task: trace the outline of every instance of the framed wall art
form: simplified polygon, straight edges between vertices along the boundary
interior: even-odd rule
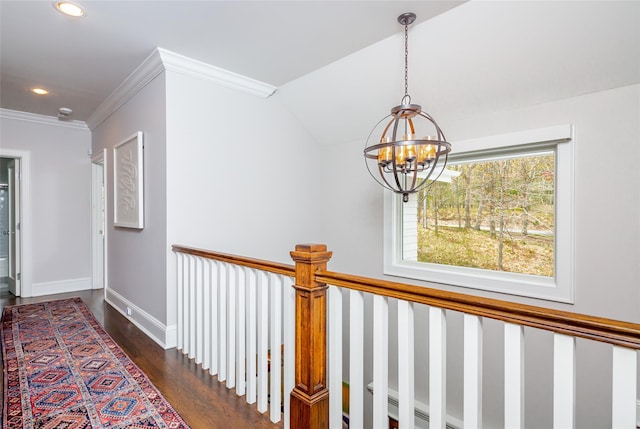
[[[144,225],[143,164],[143,132],[138,132],[114,146],[114,225],[118,227],[143,229]]]

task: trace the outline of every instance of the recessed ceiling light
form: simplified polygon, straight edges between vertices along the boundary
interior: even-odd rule
[[[45,95],[49,94],[49,91],[45,89],[41,88],[32,88],[31,91],[36,94],[39,95]]]
[[[76,17],[81,17],[85,15],[84,10],[78,5],[72,2],[66,1],[59,1],[55,3],[56,9],[61,12],[69,16]]]

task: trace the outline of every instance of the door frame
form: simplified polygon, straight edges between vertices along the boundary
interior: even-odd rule
[[[107,157],[106,149],[104,149],[91,157],[92,174],[91,197],[91,205],[92,269],[92,289],[104,289],[106,292],[107,278],[107,220],[106,216],[107,210]],[[104,215],[103,222],[98,222],[97,218],[99,209],[97,204],[101,199]],[[98,177],[99,171],[97,167],[98,164],[102,169],[102,177]],[[103,233],[100,239],[100,229]]]
[[[8,179],[9,235],[8,239],[9,243],[8,262],[9,267],[8,278],[8,286],[9,292],[16,296],[21,296],[21,267],[20,263],[21,259],[21,223],[20,187],[21,183],[21,164],[20,159],[14,158],[3,158],[10,160],[7,167]]]
[[[20,208],[19,212],[20,216],[20,232],[19,236],[20,242],[20,267],[18,271],[21,275],[21,287],[20,296],[25,297],[32,297],[32,256],[31,237],[32,229],[31,188],[30,184],[31,172],[31,151],[26,151],[0,148],[0,157],[18,159],[20,163]]]

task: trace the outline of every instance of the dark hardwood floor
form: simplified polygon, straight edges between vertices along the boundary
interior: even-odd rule
[[[77,296],[81,297],[108,333],[134,362],[148,377],[192,429],[272,428],[284,426],[271,423],[267,415],[259,414],[255,407],[247,405],[243,397],[237,396],[233,390],[229,390],[213,376],[175,349],[164,350],[117,311],[103,300],[103,290],[95,290],[30,298],[17,298],[7,292],[0,292],[0,313],[5,306],[53,300]],[[0,378],[2,373],[0,365]]]

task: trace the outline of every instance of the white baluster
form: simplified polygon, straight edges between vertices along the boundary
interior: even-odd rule
[[[342,363],[343,348],[342,345],[342,331],[343,325],[342,308],[342,294],[340,288],[333,286],[329,286],[328,291],[328,314],[327,318],[328,328],[328,388],[330,393],[329,398],[329,428],[338,428],[342,427],[342,382],[343,378]]]
[[[267,274],[263,271],[257,271],[257,295],[258,315],[257,330],[258,365],[257,396],[257,408],[259,412],[264,413],[268,407],[268,353],[269,343],[268,345],[269,334],[268,330],[269,326],[269,287]]]
[[[189,306],[188,317],[189,323],[188,327],[189,337],[188,357],[192,360],[195,356],[196,344],[196,297],[195,299],[196,291],[196,264],[195,257],[189,255]]]
[[[269,273],[270,295],[270,316],[271,322],[270,339],[270,383],[270,420],[275,423],[280,421],[281,417],[281,343],[282,291],[282,284],[281,280],[276,274]]]
[[[183,297],[182,326],[183,336],[183,350],[182,350],[185,355],[188,355],[189,347],[189,319],[190,297],[190,272],[190,259],[189,255],[184,255],[183,274],[183,282],[184,286]]]
[[[482,321],[480,317],[474,315],[464,314],[464,404],[463,408],[464,424],[464,429],[482,429],[482,361],[483,347],[482,342],[483,334]]]
[[[357,427],[364,427],[364,396],[363,398],[364,375],[364,297],[362,292],[350,290],[350,344],[349,349],[350,353],[349,366],[349,420],[350,426]]]
[[[183,254],[182,277],[183,281],[182,302],[181,319],[179,323],[182,328],[182,353],[187,355],[188,351],[188,326],[189,286],[188,282],[189,280],[189,266],[188,255]]]
[[[373,375],[374,379],[373,388],[373,427],[380,428],[384,427],[388,425],[388,332],[388,298],[378,295],[374,295],[373,302]]]
[[[218,331],[219,337],[218,344],[219,348],[218,359],[218,381],[226,381],[227,375],[227,335],[228,337],[227,322],[228,318],[227,313],[227,297],[229,286],[228,288],[227,264],[218,261],[218,284],[219,294],[218,299],[219,327]]]
[[[204,337],[203,333],[204,323],[203,288],[203,272],[202,268],[203,264],[203,259],[196,256],[195,261],[195,354],[195,364],[202,364]]]
[[[430,409],[430,422],[429,427],[444,429],[446,424],[446,319],[444,309],[436,307],[429,307],[429,317],[430,321],[429,326],[429,375]]]
[[[523,339],[524,331],[523,326],[509,323],[505,323],[504,335],[505,383],[505,427],[510,428],[522,428],[524,425],[524,343]]]
[[[188,356],[190,354],[191,342],[190,343],[191,335],[190,327],[192,294],[191,271],[191,261],[192,257],[189,255],[185,255],[184,277],[185,279],[185,292],[183,306],[183,322],[184,330],[183,340],[184,344],[183,353]]]
[[[236,375],[235,371],[236,355],[236,298],[237,294],[236,273],[236,266],[227,263],[227,282],[228,280],[227,289],[227,374],[226,387],[230,389],[234,388],[236,384]]]
[[[211,292],[211,279],[210,260],[202,258],[203,286],[203,334],[203,355],[202,368],[205,370],[209,370],[211,363],[211,331],[210,333],[211,325],[211,300],[210,296]]]
[[[182,353],[187,355],[188,351],[188,313],[189,299],[188,297],[189,293],[188,276],[189,266],[188,255],[184,254],[182,256],[183,261],[182,268],[183,289],[182,294],[182,303],[181,318],[179,323],[182,328]]]
[[[294,283],[294,279],[284,276],[282,278],[284,290],[283,308],[284,346],[284,424],[284,428],[288,429],[290,424],[290,394],[295,385],[295,294],[295,290],[292,286]]]
[[[218,265],[216,261],[210,260],[210,278],[211,284],[210,303],[209,307],[211,311],[210,320],[211,325],[210,330],[211,363],[209,372],[212,376],[218,374],[219,368],[219,351],[220,347],[219,340],[219,320],[218,316],[219,310],[219,299],[218,295],[220,286],[219,282]]]
[[[247,385],[246,402],[252,404],[256,402],[257,362],[257,352],[256,345],[257,341],[256,320],[257,315],[256,300],[256,275],[255,270],[251,269],[247,271],[247,343],[246,347],[247,355]]]
[[[177,350],[183,350],[183,319],[184,279],[184,254],[180,253],[176,253],[176,269],[177,283],[176,281],[177,289],[177,342],[176,346]]]
[[[566,428],[573,429],[575,425],[575,337],[554,333],[554,359],[553,378],[554,382],[553,397],[553,425],[554,429],[564,429]]]
[[[185,293],[183,317],[184,334],[183,343],[184,341],[183,353],[188,356],[190,347],[190,318],[191,296],[191,255],[185,255],[184,278],[185,276]]]
[[[246,389],[246,337],[246,295],[245,268],[241,266],[236,266],[236,287],[237,291],[236,304],[237,326],[236,333],[236,394],[240,396],[244,396]]]
[[[414,379],[414,312],[413,303],[399,299],[398,304],[398,376],[399,402],[399,429],[406,429],[414,427],[414,404],[415,400]]]
[[[636,425],[637,371],[637,350],[626,348],[619,346],[613,346],[612,381],[612,428],[631,429],[635,429]]]

